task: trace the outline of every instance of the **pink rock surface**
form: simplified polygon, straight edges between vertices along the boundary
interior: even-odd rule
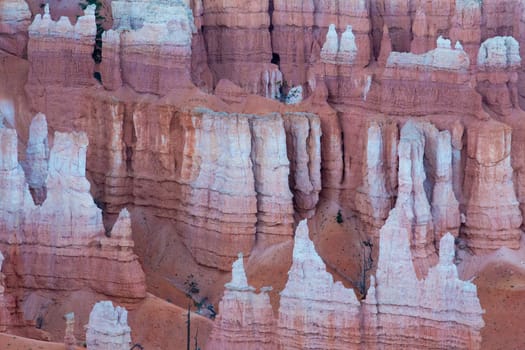
[[[46,6],[44,15],[36,15],[29,28],[28,58],[31,63],[28,80],[31,88],[45,89],[47,85],[59,85],[65,87],[80,87],[92,85],[96,82],[93,78],[94,62],[91,57],[96,33],[94,6],[89,6],[85,11],[83,16],[79,17],[74,26],[67,17],[62,17],[56,22],[51,19],[48,6]],[[59,43],[57,48],[57,39]]]
[[[190,9],[183,3],[173,3],[168,6],[163,6],[160,2],[118,1],[112,1],[114,24],[114,30],[109,30],[103,34],[103,53],[101,69],[102,80],[106,88],[116,90],[124,84],[128,84],[137,92],[158,94],[163,95],[177,88],[191,85],[191,67],[192,33],[195,29]],[[177,75],[177,79],[172,78]]]
[[[388,344],[392,346],[414,348],[432,348],[447,349],[451,347],[470,349],[479,349],[481,341],[480,330],[484,325],[482,317],[483,312],[477,297],[476,286],[470,282],[461,281],[458,277],[457,268],[453,263],[454,255],[454,237],[448,233],[440,240],[440,255],[438,264],[430,269],[426,278],[420,281],[416,276],[410,253],[409,232],[403,228],[403,222],[406,218],[405,213],[397,207],[392,210],[385,225],[381,230],[381,238],[376,285],[367,292],[367,305],[377,304],[377,313],[372,311],[371,325],[378,326],[376,336],[378,347]]]
[[[27,34],[31,19],[31,13],[26,2],[22,0],[6,0],[1,2],[0,3],[0,49],[21,57],[25,55],[27,51]]]
[[[118,246],[132,247],[130,227],[128,222],[126,239],[119,235],[116,242],[128,241],[124,244],[112,244],[112,240],[105,238],[101,212],[95,205],[89,191],[90,184],[85,177],[85,162],[87,139],[84,133],[65,134],[56,132],[49,160],[49,172],[45,185],[47,189],[47,197],[40,207],[34,205],[20,166],[17,161],[16,134],[14,130],[0,129],[2,133],[2,167],[6,173],[1,187],[7,201],[1,202],[10,208],[2,208],[12,214],[2,216],[2,234],[1,243],[8,253],[9,269],[7,273],[8,285],[13,288],[49,289],[54,290],[73,290],[88,287],[104,294],[129,300],[144,298],[145,292],[144,275],[136,257],[131,250],[124,250]],[[99,274],[101,268],[108,272],[104,277]],[[119,232],[123,230],[120,225],[116,225]],[[7,156],[11,151],[14,156]],[[76,270],[69,267],[76,266]]]
[[[206,346],[206,350],[214,350],[229,349],[234,350],[249,349],[257,350],[278,349],[275,339],[275,321],[269,297],[264,287],[259,294],[255,292],[255,288],[248,285],[243,264],[243,256],[239,253],[239,259],[233,263],[232,272],[232,281],[225,285],[225,293],[219,305],[219,314],[216,319],[210,338]]]
[[[505,246],[512,248],[518,248],[521,235],[522,216],[516,196],[513,181],[513,169],[510,162],[511,128],[505,124],[494,121],[482,122],[469,129],[467,150],[468,154],[466,167],[464,188],[468,200],[465,209],[466,220],[464,229],[464,233],[469,240],[469,244],[472,248],[481,250],[496,249]]]
[[[333,278],[326,270],[326,266],[316,251],[313,243],[308,236],[308,229],[306,220],[302,220],[296,230],[292,266],[288,273],[288,280],[284,289],[281,293],[277,330],[278,337],[282,348],[291,349],[318,349],[322,348],[343,349],[357,349],[359,342],[359,313],[360,305],[353,290],[345,288],[341,282],[334,282]]]

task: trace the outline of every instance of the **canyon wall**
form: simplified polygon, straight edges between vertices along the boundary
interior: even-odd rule
[[[213,346],[253,346],[259,336],[270,349],[282,343],[291,348],[332,347],[332,333],[345,333],[338,347],[381,346],[479,348],[480,312],[471,284],[460,281],[450,260],[453,240],[479,257],[502,248],[520,249],[525,198],[523,128],[523,5],[517,1],[317,1],[234,1],[230,0],[154,1],[111,1],[111,24],[102,35],[102,60],[99,65],[92,57],[97,36],[97,7],[88,7],[75,22],[46,7],[33,18],[24,2],[12,0],[0,4],[0,49],[28,60],[29,72],[25,89],[32,112],[45,112],[29,125],[27,116],[7,117],[5,100],[0,101],[1,121],[20,130],[3,129],[1,226],[8,289],[79,290],[86,287],[117,298],[140,300],[145,296],[145,277],[132,250],[131,226],[146,228],[133,233],[143,267],[180,289],[182,275],[172,271],[181,256],[191,268],[200,271],[216,301],[221,293],[213,290],[216,279],[227,274],[240,251],[247,257],[291,244],[295,226],[302,218],[313,218],[312,222],[342,221],[339,239],[318,227],[316,244],[327,240],[332,246],[352,245],[350,273],[332,251],[322,253],[323,262],[300,228],[294,240],[307,257],[295,252],[288,285],[281,290],[256,295],[246,282],[227,286]],[[324,264],[333,266],[343,280],[367,297],[360,303],[351,290],[334,283]],[[234,333],[250,334],[260,321],[266,330],[244,343]],[[270,319],[268,305],[280,291],[280,312]],[[249,313],[239,329],[236,307]],[[435,304],[432,292],[453,290]],[[300,286],[309,283],[314,296],[301,294]],[[373,266],[366,271],[366,250],[370,248]],[[103,281],[95,272],[103,267],[111,273]],[[455,299],[468,303],[468,310],[457,310]],[[300,273],[305,265],[313,265],[312,275]],[[264,320],[255,319],[255,310],[264,310]],[[398,295],[405,285],[411,286],[408,295]],[[64,267],[69,264],[80,267],[74,273]],[[47,123],[55,135],[47,136]],[[46,265],[58,266],[50,274]],[[428,335],[423,342],[415,333]]]

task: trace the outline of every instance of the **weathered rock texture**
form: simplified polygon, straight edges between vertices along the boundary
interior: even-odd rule
[[[513,183],[513,171],[510,158],[511,135],[512,131],[509,126],[495,121],[480,123],[468,131],[468,156],[465,171],[465,182],[464,187],[468,200],[465,210],[466,221],[463,231],[469,240],[469,245],[473,248],[482,250],[489,249],[496,249],[502,246],[518,248],[522,232],[520,228],[522,224],[522,218]]]
[[[79,17],[74,26],[67,17],[61,17],[56,23],[52,20],[46,5],[44,15],[36,15],[29,29],[28,56],[31,63],[28,81],[33,93],[42,93],[39,89],[45,89],[47,85],[57,85],[65,87],[84,87],[92,85],[97,81],[93,79],[94,62],[91,56],[95,40],[96,31],[95,16],[95,5],[87,6],[83,16]]]
[[[49,151],[48,134],[48,127],[45,115],[39,112],[33,119],[30,126],[28,144],[27,144],[25,161],[21,164],[24,168],[28,185],[34,200],[37,205],[43,203],[46,197],[47,188],[46,187],[46,182],[48,174]]]
[[[421,280],[417,278],[412,259],[409,235],[404,222],[408,219],[401,205],[391,211],[385,226],[381,230],[380,252],[377,273],[377,282],[373,275],[366,299],[360,304],[352,289],[346,289],[339,281],[335,283],[309,237],[306,220],[301,221],[296,231],[292,265],[286,286],[281,293],[277,330],[271,337],[273,330],[268,298],[264,293],[257,295],[247,283],[242,266],[242,257],[234,264],[232,282],[226,284],[226,291],[221,304],[220,314],[214,328],[209,349],[253,347],[252,336],[259,336],[262,348],[274,349],[276,344],[283,349],[350,349],[394,347],[445,349],[479,349],[481,340],[480,331],[484,324],[475,284],[459,280],[457,269],[453,262],[455,256],[454,237],[447,232],[440,241],[440,250],[439,262],[429,270],[427,277]],[[263,310],[257,314],[253,314],[257,310]]]
[[[352,348],[357,348],[359,343],[359,314],[360,304],[352,289],[346,289],[341,282],[334,282],[333,277],[326,271],[326,267],[308,236],[308,229],[306,220],[302,220],[296,230],[292,267],[288,274],[288,280],[284,289],[281,293],[278,321],[278,337],[282,347],[288,349],[312,349],[331,348],[335,349]]]
[[[44,202],[38,206],[34,205],[20,165],[17,159],[17,146],[16,131],[8,129],[0,129],[2,140],[2,170],[5,174],[0,187],[2,192],[1,245],[6,250],[9,261],[8,282],[9,287],[55,290],[75,290],[87,287],[104,294],[128,300],[139,299],[145,297],[145,286],[144,275],[136,257],[132,252],[131,229],[129,221],[121,223],[124,217],[115,224],[115,238],[107,238],[102,223],[101,211],[96,206],[89,192],[89,183],[85,177],[87,138],[84,133],[67,134],[56,132],[49,158],[49,171],[45,184],[47,196]],[[102,270],[107,273],[101,275]]]
[[[196,259],[202,264],[227,270],[239,251],[249,255],[256,238],[263,243],[277,243],[292,235],[294,203],[299,211],[310,212],[315,206],[320,188],[320,131],[318,118],[312,114],[293,113],[281,115],[273,114],[264,116],[218,113],[203,109],[171,114],[161,108],[162,118],[157,121],[152,120],[147,113],[135,112],[133,117],[136,133],[136,142],[133,148],[133,159],[130,166],[133,170],[134,201],[136,205],[157,207],[159,216],[176,219],[177,230]],[[155,188],[161,180],[166,191],[159,197]],[[202,198],[210,196],[214,199],[206,206],[202,206]],[[168,141],[151,144],[151,140],[159,136]],[[160,170],[156,175],[149,172],[153,166]],[[287,154],[295,161],[290,165]],[[195,218],[190,221],[185,218],[189,215]],[[175,158],[169,154],[179,154]]]
[[[211,0],[203,0],[203,13],[202,18],[203,34],[206,45],[209,65],[217,81],[223,78],[230,80],[252,93],[259,93],[264,94],[267,89],[275,86],[280,79],[275,79],[276,74],[280,75],[277,65],[271,64],[272,53],[270,34],[269,0],[260,1],[240,2],[232,0],[217,1]],[[272,98],[276,96],[266,94],[267,97]]]
[[[87,349],[92,350],[129,350],[131,346],[131,331],[127,321],[127,312],[125,308],[119,306],[114,307],[111,301],[102,301],[95,304],[89,316],[89,322],[87,326],[86,339]]]
[[[386,113],[392,113],[402,115],[421,115],[437,113],[460,113],[473,114],[481,109],[481,98],[469,84],[471,77],[468,71],[470,63],[468,55],[460,46],[452,48],[450,41],[440,37],[437,41],[437,48],[420,55],[409,53],[392,52],[389,56],[382,78],[382,87],[380,95],[381,103],[381,110]],[[466,98],[458,99],[451,98],[460,94]]]
[[[66,327],[65,331],[64,342],[66,349],[67,350],[75,350],[77,343],[76,337],[75,337],[74,333],[75,317],[75,313],[71,312],[63,316],[66,322]]]
[[[418,280],[411,258],[409,238],[409,231],[403,228],[403,222],[407,217],[398,207],[391,211],[386,224],[381,230],[380,252],[377,273],[377,284],[368,291],[366,305],[377,305],[377,309],[369,319],[372,326],[378,326],[376,335],[377,347],[388,346],[413,348],[460,349],[479,349],[481,342],[480,330],[484,325],[481,309],[475,285],[470,282],[461,281],[458,277],[457,269],[453,262],[455,254],[454,249],[454,237],[448,233],[440,240],[440,255],[438,264],[430,270],[425,280]]]
[[[241,253],[238,260],[233,263],[232,272],[232,280],[225,285],[226,290],[219,306],[219,314],[217,318],[209,341],[206,346],[206,350],[216,350],[229,349],[234,350],[249,349],[274,350],[278,349],[275,339],[275,321],[269,297],[266,292],[268,288],[263,288],[259,294],[255,293],[255,288],[248,285],[243,264],[243,257]]]
[[[26,2],[22,0],[7,0],[0,2],[0,49],[4,50],[12,54],[19,56],[23,56],[26,54],[27,46],[27,34],[31,19],[31,13]]]
[[[175,89],[191,85],[191,64],[192,34],[195,29],[191,11],[185,3],[176,1],[167,2],[157,1],[150,2],[134,1],[113,1],[112,5],[114,24],[114,29],[103,33],[103,46],[101,72],[102,82],[107,89],[116,90],[124,84],[129,84],[136,92],[149,93],[163,95]]]

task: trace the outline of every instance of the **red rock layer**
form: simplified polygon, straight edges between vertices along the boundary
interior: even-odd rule
[[[245,2],[240,2],[232,0],[203,0],[203,14],[202,18],[203,34],[206,45],[209,65],[217,81],[224,78],[236,83],[250,93],[259,93],[264,95],[269,83],[264,77],[278,68],[271,64],[272,56],[271,40],[269,31],[270,21],[268,0]]]
[[[114,22],[114,30],[106,31],[103,36],[101,74],[103,84],[107,89],[114,90],[120,88],[123,84],[127,84],[137,92],[163,95],[175,89],[191,85],[191,67],[192,33],[194,29],[194,23],[191,12],[187,6],[181,3],[174,3],[167,6],[156,3],[113,1],[112,5]]]
[[[291,112],[282,114],[256,115],[214,112],[206,109],[187,109],[162,101],[138,104],[120,102],[102,97],[101,102],[86,109],[82,106],[71,114],[86,113],[91,117],[82,121],[83,129],[90,130],[91,145],[88,155],[88,167],[95,186],[95,194],[109,214],[117,214],[123,206],[133,205],[153,209],[156,216],[172,221],[173,227],[172,234],[179,234],[200,264],[227,269],[239,251],[249,254],[256,239],[267,245],[291,238],[294,206],[306,216],[315,207],[320,189],[320,130],[318,117],[312,114]],[[195,95],[190,103],[207,105],[198,98],[206,95]],[[56,119],[49,124],[59,124],[61,119]],[[224,104],[220,104],[221,108],[229,108]]]
[[[465,210],[466,221],[463,232],[469,240],[469,246],[481,250],[496,249],[502,246],[518,248],[521,235],[522,216],[513,183],[513,171],[510,160],[512,130],[509,126],[495,121],[480,123],[475,127],[470,128],[468,134],[468,155],[465,173],[465,182],[464,187],[468,200]]]
[[[94,6],[89,6],[85,11],[83,16],[79,17],[75,25],[72,25],[67,17],[61,17],[58,22],[51,21],[48,6],[46,6],[44,15],[36,15],[33,22],[29,27],[28,58],[31,63],[28,81],[32,93],[40,93],[49,85],[59,85],[65,87],[82,87],[92,85],[96,82],[93,78],[94,62],[91,56],[95,40],[96,30]]]

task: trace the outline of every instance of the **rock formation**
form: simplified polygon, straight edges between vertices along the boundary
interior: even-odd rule
[[[181,236],[194,257],[201,264],[228,270],[239,251],[248,256],[256,241],[268,245],[291,238],[294,206],[305,216],[316,206],[320,185],[320,141],[321,133],[318,117],[312,114],[293,112],[281,114],[258,115],[214,112],[204,108],[174,112],[174,108],[169,106],[144,105],[127,119],[120,108],[108,107],[108,115],[112,115],[111,143],[93,154],[110,151],[112,155],[108,160],[111,173],[106,173],[98,160],[97,177],[109,176],[109,180],[105,185],[108,211],[116,213],[124,204],[156,208],[156,216],[174,220],[174,231]],[[134,141],[124,145],[122,138],[127,128],[134,128]],[[102,133],[95,136],[94,144],[103,145],[107,141]],[[213,198],[203,207],[202,199]],[[152,168],[159,169],[155,174],[150,173]],[[186,215],[191,215],[194,219],[189,221]],[[161,185],[164,191],[158,192]]]
[[[392,201],[397,185],[397,174],[394,173],[397,166],[397,159],[398,129],[396,124],[392,123],[379,123],[374,121],[368,124],[367,137],[363,140],[366,144],[363,157],[364,161],[362,172],[363,184],[356,190],[356,211],[361,214],[361,220],[370,225],[371,233],[377,243],[379,236],[375,234],[384,223],[392,206]]]
[[[465,209],[466,222],[463,232],[468,239],[470,247],[481,250],[494,249],[504,246],[517,249],[522,232],[520,228],[522,224],[522,218],[513,183],[513,170],[511,165],[510,152],[512,130],[508,125],[494,121],[482,122],[469,129],[467,150],[468,156],[465,171],[464,190],[468,200]]]
[[[255,294],[255,288],[248,286],[242,263],[242,255],[233,265],[232,282],[225,284],[226,290],[220,305],[220,315],[216,322],[208,349],[221,349],[254,348],[254,336],[259,340],[258,347],[274,349],[276,345],[288,349],[359,349],[364,346],[373,349],[391,346],[412,348],[461,349],[479,349],[481,340],[480,331],[484,324],[475,284],[459,280],[457,269],[453,262],[455,257],[454,238],[449,232],[440,239],[439,262],[430,269],[426,278],[419,280],[414,269],[406,221],[407,217],[400,204],[391,211],[388,220],[381,230],[379,261],[377,271],[377,280],[373,277],[365,300],[360,304],[352,289],[347,289],[339,282],[334,282],[308,236],[306,220],[301,221],[296,231],[292,265],[286,286],[281,293],[277,330],[273,334],[272,315],[267,294]]]
[[[31,13],[26,2],[22,0],[7,0],[0,3],[0,49],[4,50],[12,54],[19,56],[23,56],[26,54],[27,38],[27,34],[31,19]]]
[[[72,25],[67,17],[62,17],[56,22],[52,21],[49,11],[49,6],[45,6],[44,15],[36,15],[29,28],[28,56],[31,63],[28,80],[35,93],[40,91],[36,88],[45,89],[49,85],[55,85],[72,88],[92,85],[96,82],[93,78],[94,62],[91,56],[96,35],[95,12],[95,6],[91,5],[86,8],[83,16],[79,17],[75,25]],[[61,45],[56,45],[57,40]]]
[[[145,297],[145,288],[144,275],[136,257],[130,249],[122,249],[121,246],[132,247],[130,222],[123,228],[118,222],[115,229],[118,233],[116,239],[107,239],[103,228],[101,211],[96,206],[89,192],[89,183],[85,177],[85,169],[87,138],[83,133],[55,133],[54,142],[49,158],[49,171],[45,185],[47,189],[47,197],[39,207],[34,205],[25,180],[22,169],[17,160],[17,139],[15,130],[1,128],[0,132],[2,159],[1,169],[5,173],[0,187],[3,194],[1,223],[2,233],[0,239],[1,245],[9,252],[10,272],[8,276],[8,286],[36,289],[65,290],[74,290],[87,287],[99,292],[128,300],[139,299]],[[102,268],[108,273],[104,277],[98,273]],[[75,270],[69,269],[74,264]]]
[[[233,263],[231,282],[225,284],[225,293],[219,305],[219,314],[215,321],[214,327],[209,341],[206,346],[207,350],[215,350],[228,349],[235,350],[248,349],[259,349],[263,350],[270,349],[278,349],[275,339],[275,323],[272,309],[266,287],[261,289],[259,294],[255,293],[255,288],[248,285],[243,263],[243,255],[239,254],[238,260]]]
[[[405,115],[417,115],[439,113],[475,113],[481,109],[481,103],[479,95],[469,86],[470,76],[468,72],[470,62],[468,56],[461,47],[451,48],[451,42],[440,37],[437,41],[437,48],[426,53],[419,55],[408,53],[392,52],[389,57],[382,77],[381,108],[384,112]],[[460,94],[468,97],[464,99],[458,99],[448,98]],[[430,82],[424,77],[433,76]],[[426,74],[420,74],[423,70]]]
[[[475,284],[459,280],[456,267],[453,262],[454,258],[454,237],[447,233],[440,241],[440,255],[438,264],[429,270],[428,276],[423,280],[418,280],[411,257],[408,231],[403,227],[406,215],[396,204],[380,234],[381,237],[376,286],[372,285],[367,294],[367,307],[376,304],[378,309],[370,317],[371,325],[377,325],[377,346],[388,344],[398,347],[447,349],[451,348],[472,349],[479,349],[481,341],[480,331],[484,324]],[[413,334],[409,329],[416,330]]]
[[[66,327],[65,331],[64,342],[66,349],[67,350],[75,350],[77,343],[74,333],[75,316],[73,312],[71,312],[64,315],[64,318],[66,322]]]
[[[290,349],[349,348],[357,349],[359,342],[359,316],[360,304],[352,289],[346,289],[341,282],[334,282],[333,277],[326,271],[326,267],[308,236],[308,229],[306,220],[302,220],[296,230],[292,267],[288,273],[288,280],[285,287],[281,293],[277,330],[280,343],[283,348]]]
[[[32,193],[35,204],[39,205],[43,203],[46,197],[47,188],[46,187],[46,182],[48,174],[49,151],[48,136],[48,127],[45,115],[39,112],[33,119],[30,126],[29,138],[26,150],[26,156],[25,160],[22,164],[25,168],[27,182]]]
[[[218,2],[211,0],[203,0],[203,33],[207,46],[208,63],[217,80],[225,78],[235,83],[251,93],[263,93],[266,88],[265,76],[275,71],[278,67],[270,63],[272,59],[272,52],[269,28],[270,24],[270,19],[268,11],[269,5],[269,0],[247,3],[228,0]]]
[[[227,287],[209,348],[416,348],[480,348],[481,311],[473,285],[459,280],[452,258],[454,238],[461,250],[456,260],[462,277],[472,277],[484,266],[519,248],[525,197],[525,150],[524,146],[525,65],[519,54],[525,52],[525,6],[518,0],[340,0],[275,0],[253,1],[221,0],[102,0],[103,7],[111,8],[103,22],[101,63],[94,59],[94,44],[100,40],[100,5],[73,10],[77,4],[54,0],[41,9],[39,0],[0,0],[0,51],[0,122],[0,135],[0,249],[6,255],[4,300],[9,315],[0,315],[0,331],[24,325],[20,313],[32,307],[31,295],[41,294],[61,300],[63,294],[99,293],[137,307],[146,294],[146,280],[134,249],[148,274],[148,290],[171,300],[187,270],[199,276],[203,291],[215,305],[219,298],[219,290],[239,252],[250,258],[249,277],[254,286],[273,284],[277,292],[256,294],[243,278],[242,259],[234,263],[233,280]],[[305,233],[305,223],[299,225],[288,283],[284,289],[284,262],[290,255],[294,226],[303,218],[310,218],[319,255]],[[360,249],[367,243],[378,271],[362,271]],[[353,291],[334,282],[321,258],[339,275],[333,278],[349,281],[365,299],[359,304]],[[277,310],[276,294],[281,292],[280,316],[273,318],[269,303]],[[51,133],[48,138],[46,119],[40,114],[28,125],[35,110],[45,112]],[[50,307],[60,317],[64,312],[59,302]],[[490,319],[487,334],[496,327]]]
[[[479,71],[477,75],[477,91],[483,96],[483,100],[491,110],[500,115],[510,115],[515,107],[518,105],[518,71],[521,65],[520,50],[519,43],[512,37],[502,37],[499,36],[488,39],[482,43],[477,58],[477,64]]]
[[[111,301],[100,301],[94,305],[89,317],[89,322],[87,326],[86,339],[87,349],[92,350],[129,350],[131,346],[131,330],[126,319],[128,314],[125,308],[119,306],[114,307]]]
[[[112,6],[114,22],[114,29],[104,32],[101,73],[102,81],[105,87],[111,90],[116,90],[124,83],[129,84],[135,91],[163,95],[175,89],[190,85],[192,34],[195,29],[191,11],[183,2],[170,2],[169,5],[159,1],[148,2],[134,1],[113,1]],[[171,77],[178,76],[177,80]]]

